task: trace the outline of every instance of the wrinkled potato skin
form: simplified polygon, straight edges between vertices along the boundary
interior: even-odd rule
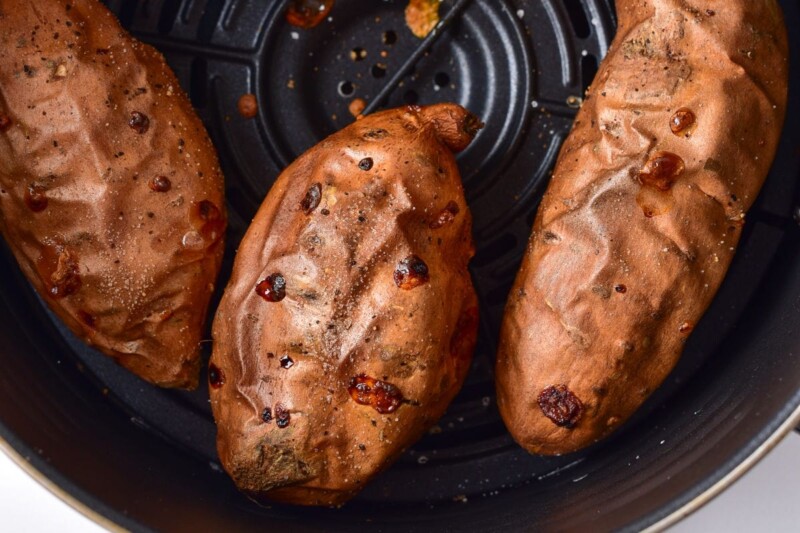
[[[592,444],[620,426],[664,380],[678,360],[691,329],[698,323],[724,278],[740,237],[745,215],[758,194],[775,155],[786,108],[788,76],[787,39],[780,9],[773,0],[617,0],[619,31],[563,147],[554,175],[535,222],[529,248],[507,306],[496,365],[499,408],[508,428],[519,443],[532,453],[553,455],[571,452]],[[542,390],[563,385],[583,403],[582,414],[572,428],[559,426],[545,416],[537,398]],[[639,174],[650,157],[661,150],[680,156],[686,167],[670,190],[655,192],[643,185]],[[682,107],[696,114],[696,128],[689,136],[672,134],[669,120]],[[648,219],[642,206],[655,200],[657,214]]]
[[[223,385],[210,387],[211,404],[218,427],[218,450],[223,466],[242,490],[253,496],[304,505],[337,505],[349,499],[437,421],[461,386],[469,366],[477,334],[477,300],[466,265],[473,255],[471,222],[453,152],[464,149],[473,136],[474,117],[457,105],[444,104],[431,107],[393,110],[366,117],[315,146],[282,173],[257,214],[238,251],[233,274],[215,318],[212,372],[218,366]],[[351,378],[362,374],[395,384],[407,401],[387,415],[353,400],[348,391]],[[408,291],[398,287],[393,278],[396,264],[413,253],[427,263],[430,281]],[[287,296],[280,302],[268,302],[254,291],[259,282],[275,272],[285,276]],[[290,412],[290,422],[286,428],[262,420],[263,409],[280,404]],[[307,215],[300,204],[315,182],[322,185],[322,202]],[[452,222],[434,230],[429,226],[452,200],[460,209]],[[365,171],[358,167],[364,158],[372,158],[373,168]],[[283,368],[279,359],[286,354],[293,360],[292,368]]]
[[[79,336],[149,382],[166,387],[196,388],[199,371],[199,343],[208,303],[220,263],[225,220],[222,178],[216,156],[205,130],[160,53],[130,38],[107,9],[94,0],[46,1],[1,0],[0,5],[0,114],[10,119],[10,125],[0,133],[0,226],[23,272],[54,312]],[[59,299],[47,292],[63,276],[43,259],[49,252],[80,275],[80,289]],[[213,229],[193,250],[181,246],[185,234],[202,230],[198,204],[207,199],[221,211]],[[26,204],[26,193],[31,185],[39,186],[48,200],[45,208],[37,212]],[[150,126],[140,134],[129,125],[133,111],[146,114]],[[165,175],[172,184],[168,192],[154,192],[150,187],[152,178]]]

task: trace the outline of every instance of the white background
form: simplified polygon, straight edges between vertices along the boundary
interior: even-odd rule
[[[741,532],[764,531],[781,533],[800,531],[800,435],[792,434],[746,476],[713,502],[674,528],[673,533]],[[104,530],[62,502],[26,474],[4,454],[0,452],[0,532],[63,533],[102,533]]]

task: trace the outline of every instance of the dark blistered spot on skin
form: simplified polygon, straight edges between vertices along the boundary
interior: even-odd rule
[[[410,290],[429,282],[429,272],[426,263],[416,255],[411,255],[402,260],[397,266],[393,275],[395,283],[398,287],[404,290]]]
[[[684,334],[688,334],[692,332],[694,328],[694,325],[690,322],[684,322],[679,328],[680,333]]]
[[[387,130],[383,129],[373,129],[368,131],[364,134],[364,138],[370,140],[378,140],[386,138],[389,134]]]
[[[196,215],[200,224],[200,233],[206,241],[216,242],[223,236],[225,224],[221,211],[214,203],[209,200],[203,200],[197,204]]]
[[[13,122],[9,116],[3,113],[0,113],[0,132],[4,132],[6,131],[12,126]]]
[[[473,307],[464,311],[459,318],[450,342],[450,355],[457,360],[460,365],[467,365],[471,359],[476,342],[479,319],[479,311],[477,307]]]
[[[209,383],[212,388],[218,389],[224,385],[225,381],[225,376],[222,370],[214,364],[210,363],[209,365],[208,376]]]
[[[627,289],[626,285],[622,284],[619,284],[615,286],[615,291],[618,293],[623,294],[627,292]]]
[[[170,191],[172,185],[170,180],[165,176],[156,176],[150,181],[149,186],[150,189],[155,192],[160,192],[162,193]]]
[[[259,282],[255,289],[257,294],[267,301],[273,303],[279,302],[285,298],[286,294],[286,282],[284,277],[279,273],[274,273]]]
[[[551,245],[558,244],[562,239],[558,235],[551,231],[547,230],[543,234],[543,243]]]
[[[320,183],[315,183],[310,187],[305,196],[299,205],[306,215],[310,214],[319,206],[322,195],[322,187]]]
[[[455,220],[455,217],[460,213],[460,209],[457,203],[451,200],[444,209],[439,214],[436,219],[431,222],[429,226],[432,229],[438,229],[450,224]]]
[[[583,405],[580,399],[568,389],[566,385],[559,385],[557,386],[551,386],[543,390],[538,397],[538,404],[545,416],[558,426],[570,429],[574,428],[579,421],[583,413]]]
[[[46,191],[44,186],[32,184],[27,187],[24,198],[25,203],[30,210],[34,212],[40,212],[45,210],[48,206],[48,199],[45,193]]]
[[[150,125],[150,121],[148,116],[143,113],[137,111],[131,112],[130,118],[128,123],[131,129],[132,129],[138,134],[145,134],[149,129]]]
[[[674,113],[670,120],[670,126],[672,133],[678,136],[690,136],[694,130],[696,125],[696,117],[694,113],[687,108],[681,108]]]
[[[387,414],[395,412],[404,401],[403,396],[399,388],[388,382],[376,379],[368,376],[363,373],[352,378],[349,383],[348,391],[351,397],[356,403],[369,406],[376,410],[379,414]]]
[[[669,191],[685,169],[684,161],[676,154],[669,152],[660,151],[653,154],[642,169],[638,173],[639,180],[643,185],[652,187],[661,191]]]
[[[290,0],[286,13],[286,19],[288,23],[294,26],[306,29],[314,28],[323,21],[324,21],[334,4],[334,0]]]
[[[95,317],[88,312],[84,310],[78,310],[77,314],[80,321],[89,328],[94,329],[95,327],[96,321]]]
[[[266,407],[262,412],[261,417],[263,422],[268,423],[270,423],[273,419],[272,410],[268,407]]]
[[[372,158],[368,157],[367,158],[363,158],[359,163],[358,165],[360,169],[364,171],[368,171],[372,169],[374,163]]]
[[[57,245],[53,246],[44,246],[37,264],[40,275],[49,295],[53,298],[60,299],[75,294],[80,290],[82,283],[77,256],[64,246]]]
[[[711,171],[711,172],[720,173],[723,169],[722,164],[715,159],[709,158],[704,165],[704,170]]]
[[[291,368],[294,364],[294,363],[293,359],[289,356],[287,355],[283,355],[280,359],[280,364],[282,368],[287,369]]]
[[[275,406],[274,415],[276,423],[279,428],[283,429],[289,426],[290,422],[290,413],[288,409],[284,406],[279,403]]]

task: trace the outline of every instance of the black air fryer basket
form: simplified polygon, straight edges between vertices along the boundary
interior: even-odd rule
[[[74,504],[132,530],[460,531],[641,528],[670,522],[709,498],[774,444],[800,417],[800,240],[797,181],[800,168],[800,68],[792,70],[789,114],[779,154],[761,197],[750,214],[739,253],[715,302],[691,338],[679,367],[633,420],[611,438],[582,453],[556,458],[533,457],[517,446],[506,432],[495,405],[493,362],[503,307],[523,254],[537,206],[563,141],[615,31],[612,0],[468,0],[435,42],[423,49],[404,23],[405,0],[337,0],[328,20],[308,31],[285,23],[285,0],[112,0],[107,2],[133,34],[161,50],[185,87],[218,148],[225,174],[230,221],[227,252],[220,287],[227,281],[236,247],[276,176],[297,156],[332,132],[354,121],[347,107],[356,96],[370,103],[417,50],[421,56],[380,107],[455,101],[479,115],[487,125],[459,160],[474,220],[478,253],[471,267],[483,310],[479,344],[467,383],[439,425],[342,509],[311,509],[277,505],[261,508],[238,493],[219,465],[207,391],[183,392],[152,388],[78,340],[44,307],[4,246],[0,268],[4,281],[0,307],[3,370],[0,374],[0,433],[12,451],[57,485]],[[246,92],[257,95],[259,115],[250,121],[237,114],[237,100]],[[800,6],[793,0],[781,1],[789,28],[800,28]],[[800,57],[800,34],[790,34],[792,57]],[[442,13],[452,8],[453,0],[443,0]]]

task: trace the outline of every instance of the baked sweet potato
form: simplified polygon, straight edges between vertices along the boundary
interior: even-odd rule
[[[460,106],[444,104],[425,108],[412,107],[370,115],[325,140],[299,158],[281,174],[257,214],[238,251],[232,277],[212,325],[214,344],[209,373],[211,403],[218,428],[218,451],[222,464],[240,488],[253,496],[306,505],[337,505],[349,499],[437,421],[461,386],[469,366],[477,334],[477,300],[466,265],[473,254],[471,222],[453,152],[464,150],[481,124]]]
[[[96,0],[41,1],[3,0],[0,4],[0,227],[23,272],[55,313],[79,336],[146,380],[168,387],[196,387],[199,373],[199,342],[208,304],[221,259],[225,220],[222,177],[214,150],[204,128],[160,53],[125,34],[111,13]]]
[[[734,254],[748,210],[756,198],[773,160],[784,119],[787,96],[787,39],[781,13],[774,0],[617,0],[619,31],[563,147],[553,177],[536,218],[529,248],[507,305],[496,366],[499,408],[510,432],[523,447],[537,454],[563,454],[590,445],[619,427],[665,379],[678,360],[686,340],[718,290]]]

